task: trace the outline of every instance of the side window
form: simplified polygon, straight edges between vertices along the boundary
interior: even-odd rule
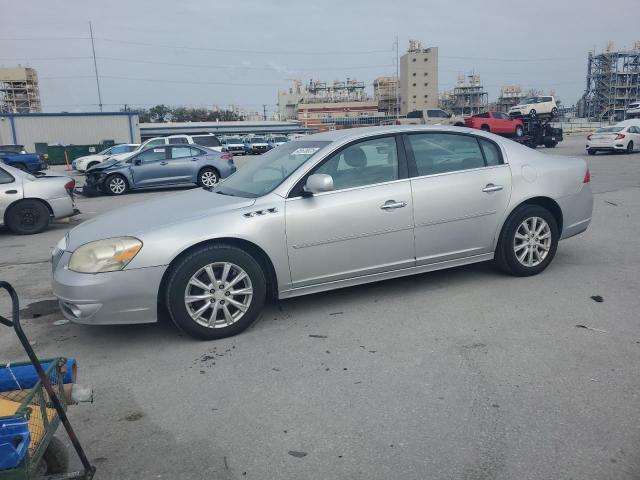
[[[0,184],[6,184],[14,182],[14,177],[4,170],[5,169],[0,168]]]
[[[409,142],[416,162],[417,172],[419,176],[436,174],[485,167],[484,159],[477,140],[472,136],[453,134],[426,133],[428,134],[409,134]]]
[[[108,154],[118,154],[127,152],[128,150],[127,146],[115,146],[110,149],[110,153]]]
[[[147,163],[156,161],[165,160],[166,158],[166,151],[165,147],[157,147],[146,150],[138,155],[136,158],[142,161],[142,163]]]
[[[364,141],[351,145],[335,154],[317,168],[313,173],[328,174],[333,177],[335,190],[338,190],[369,185],[391,181],[398,179],[398,158],[395,137],[384,137]]]
[[[191,155],[193,157],[204,155],[208,152],[206,152],[194,147],[190,147]]]
[[[475,115],[475,117],[480,118],[490,118],[490,117],[489,113],[481,113],[483,114],[479,114]]]
[[[552,102],[552,97],[542,97],[542,101],[545,102]]]
[[[146,146],[147,147],[149,147],[159,145],[164,145],[165,143],[164,139],[160,138],[161,139],[156,139],[148,142]]]
[[[169,144],[187,144],[188,142],[186,138],[180,137],[176,137],[178,138],[169,138]]]
[[[485,156],[487,166],[492,166],[499,165],[503,163],[501,155],[499,150],[496,144],[487,140],[478,138]]]
[[[500,112],[497,112],[493,114],[494,118],[501,119],[507,119],[511,118],[509,116],[505,114]]]
[[[182,146],[178,147],[172,147],[172,159],[177,159],[191,157],[192,155],[191,151],[194,150],[190,147],[186,146]]]

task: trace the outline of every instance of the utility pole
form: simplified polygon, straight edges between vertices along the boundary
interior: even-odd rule
[[[263,104],[263,120],[265,121],[267,120],[266,105],[267,104]]]
[[[396,58],[395,56],[396,64],[396,72],[395,93],[396,99],[395,103],[396,117],[397,120],[399,118],[400,104],[400,100],[399,89],[400,85],[399,66],[399,46],[398,37],[396,34],[395,39],[395,48]]]
[[[94,67],[96,80],[99,105],[100,112],[103,112],[103,107],[100,88],[99,78],[95,52],[94,40],[91,21],[89,21],[90,34],[93,58]]]

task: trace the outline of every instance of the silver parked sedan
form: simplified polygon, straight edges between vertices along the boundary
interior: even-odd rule
[[[22,235],[40,233],[48,227],[52,218],[56,219],[69,217],[79,212],[74,208],[73,191],[76,181],[66,176],[47,176],[35,177],[25,171],[2,164],[0,168],[0,226],[5,225],[14,233]]]
[[[285,298],[489,260],[511,275],[524,276],[541,273],[555,256],[558,241],[586,231],[591,219],[593,202],[589,172],[583,159],[548,156],[491,133],[456,127],[393,126],[334,131],[297,139],[274,149],[211,189],[193,190],[120,209],[74,228],[54,250],[53,290],[66,317],[75,322],[97,324],[156,322],[159,307],[166,310],[177,327],[196,337],[210,340],[242,332],[258,317],[267,297]]]

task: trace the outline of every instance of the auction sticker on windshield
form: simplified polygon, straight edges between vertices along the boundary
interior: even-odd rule
[[[291,155],[312,155],[317,152],[320,148],[306,147],[308,148],[299,148],[292,152]]]

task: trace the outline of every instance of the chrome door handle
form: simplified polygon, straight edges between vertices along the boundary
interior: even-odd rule
[[[389,200],[379,207],[384,210],[389,210],[406,207],[407,203],[402,201],[398,202],[394,200]]]
[[[482,190],[483,192],[488,193],[499,191],[503,189],[503,186],[499,185],[495,185],[491,183],[488,183]]]

